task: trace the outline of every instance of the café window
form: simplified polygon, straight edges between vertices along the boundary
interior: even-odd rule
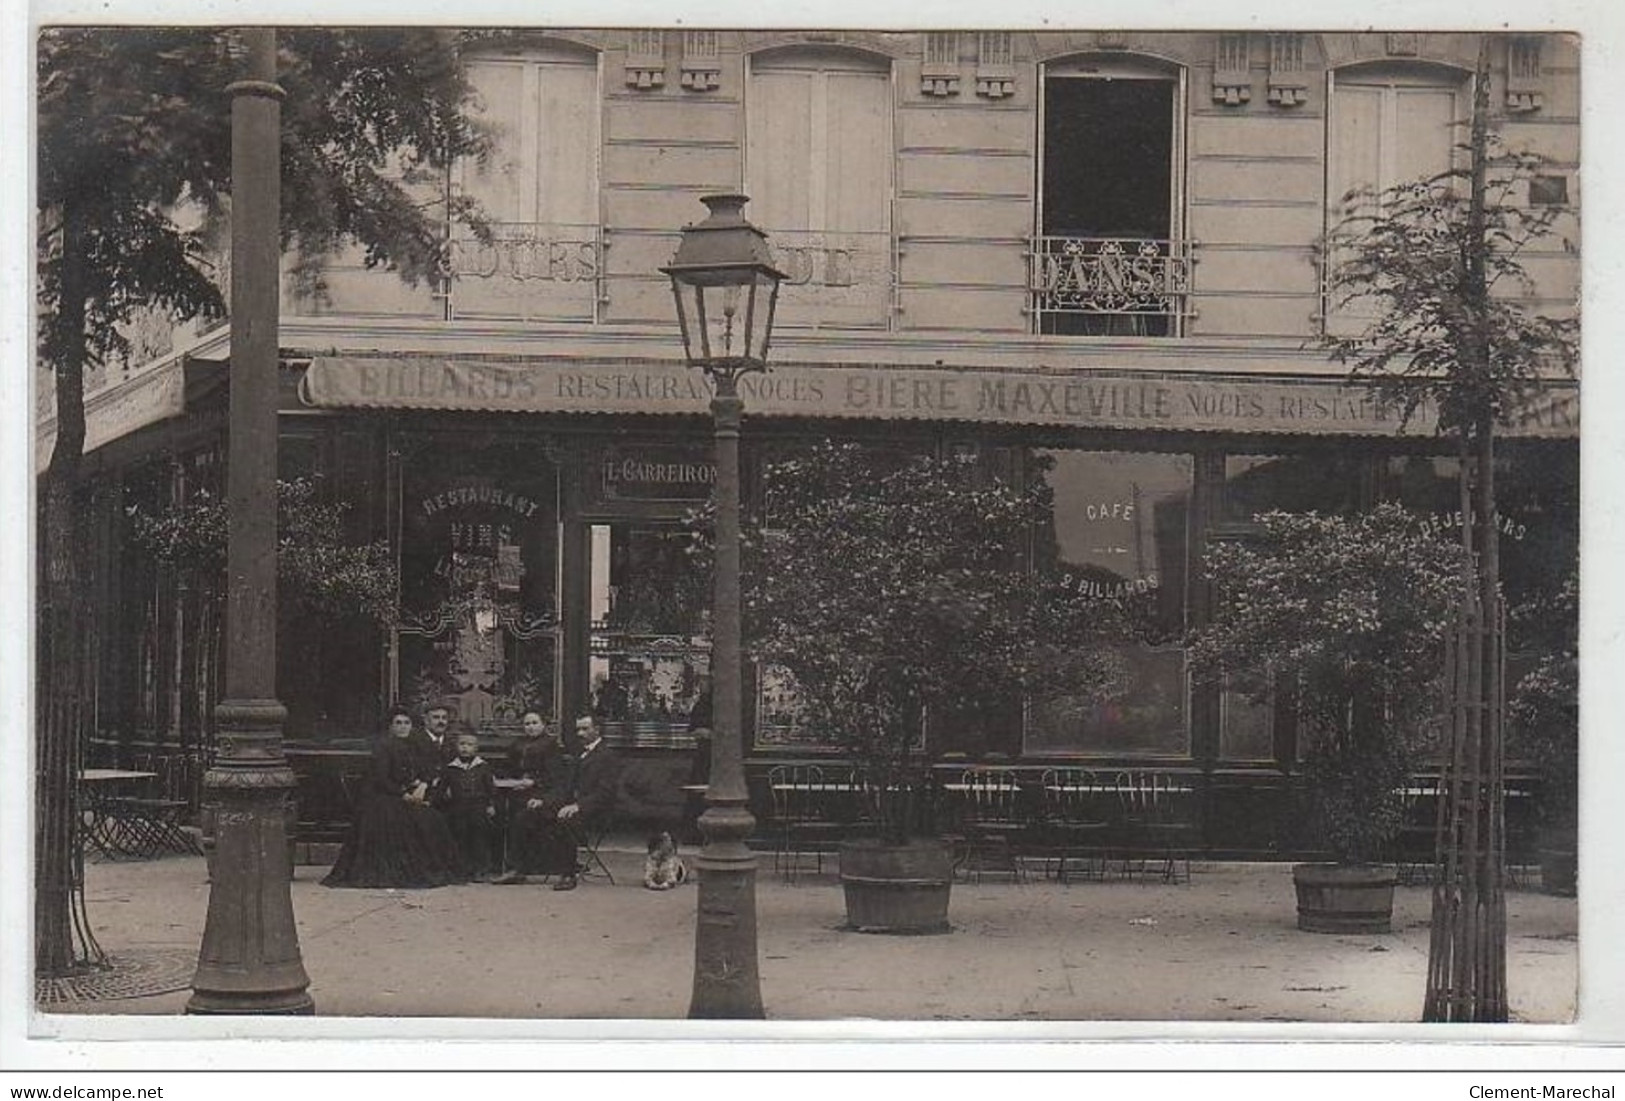
[[[1367,464],[1362,455],[1346,450],[1335,452],[1310,452],[1275,455],[1235,454],[1225,456],[1221,516],[1225,525],[1251,525],[1257,514],[1277,510],[1292,512],[1315,511],[1324,514],[1341,514],[1353,511],[1361,499],[1361,487]]]
[[[402,447],[400,461],[401,604],[396,647],[398,699],[418,707],[437,697],[455,701],[458,719],[480,733],[517,731],[520,715],[531,708],[553,716],[556,699],[558,518],[556,468],[533,448],[514,445],[471,445],[461,437],[420,439]]]
[[[590,647],[589,668],[592,710],[611,744],[675,747],[692,745],[688,717],[707,686],[710,663],[709,615],[710,577],[691,552],[691,536],[681,524],[644,521],[595,523],[588,527]]]
[[[1184,627],[1188,527],[1194,472],[1191,455],[1039,449],[1031,458],[1053,493],[1053,522],[1038,538],[1037,555],[1069,570],[1104,596],[1118,598],[1129,608],[1134,635],[1110,642],[1104,655],[1112,674],[1105,693],[1054,694],[1028,701],[1024,753],[1181,756],[1189,755],[1188,690],[1184,654],[1178,642]]]
[[[1571,443],[1508,439],[1498,448],[1496,480],[1501,583],[1507,607],[1507,647],[1505,681],[1509,695],[1515,697],[1519,681],[1577,629],[1571,617],[1564,621],[1563,602],[1555,599],[1574,578],[1579,558],[1578,451]],[[1446,455],[1391,456],[1384,463],[1385,493],[1421,516],[1444,539],[1455,545],[1462,539],[1464,515],[1460,497],[1458,458]],[[1514,722],[1508,729],[1508,754],[1514,758],[1528,758],[1523,733]]]
[[[804,722],[804,702],[792,669],[751,656],[750,699],[753,716],[753,745],[756,750],[822,753],[838,751],[839,745],[828,734],[811,728]],[[813,501],[837,489],[811,479],[794,477],[795,462],[812,447],[807,442],[767,442],[761,449],[762,476],[758,481],[759,495],[752,506],[753,521],[764,541],[775,538],[775,527],[787,516],[797,514]],[[859,449],[867,475],[876,481],[916,460],[923,453],[904,441],[858,443],[848,440],[841,444]],[[922,728],[920,747],[924,746],[925,732]],[[747,637],[753,626],[747,619]]]

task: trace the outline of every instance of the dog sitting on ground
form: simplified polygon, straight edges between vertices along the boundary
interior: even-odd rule
[[[678,844],[669,832],[663,831],[649,838],[645,863],[644,886],[651,890],[667,890],[682,884],[687,878],[686,867],[678,852]]]

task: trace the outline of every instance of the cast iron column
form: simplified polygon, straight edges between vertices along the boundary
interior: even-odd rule
[[[716,387],[711,406],[715,429],[716,475],[714,486],[715,540],[712,673],[713,689],[712,767],[705,797],[707,808],[699,820],[705,846],[696,861],[699,891],[694,980],[689,1018],[760,1019],[763,1015],[758,968],[755,892],[756,860],[746,843],[756,823],[748,808],[742,761],[741,706],[739,507],[740,482],[738,453],[742,405],[732,364],[706,368]]]
[[[229,448],[227,469],[229,516],[224,693],[216,709],[215,758],[204,779],[205,799],[217,807],[208,914],[188,1014],[309,1014],[315,1012],[300,954],[290,894],[291,864],[284,813],[296,781],[283,754],[281,735],[286,712],[276,696],[278,319],[281,89],[276,83],[276,33],[267,27],[241,31],[246,51],[245,78],[228,86],[232,99],[232,224]]]

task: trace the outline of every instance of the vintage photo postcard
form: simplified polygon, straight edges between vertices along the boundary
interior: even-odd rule
[[[1160,20],[1087,12],[771,23],[706,17],[305,18],[40,9],[26,29],[28,210],[32,265],[15,363],[21,543],[16,698],[32,702],[10,748],[7,921],[19,939],[8,997],[32,1041],[248,1037],[658,1039],[1317,1040],[1618,1040],[1616,935],[1589,915],[1618,901],[1606,783],[1605,686],[1608,519],[1590,510],[1609,399],[1593,336],[1598,182],[1599,28],[1570,8],[1508,21]]]

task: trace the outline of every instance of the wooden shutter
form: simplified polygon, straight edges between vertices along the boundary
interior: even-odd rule
[[[1378,191],[1444,171],[1451,166],[1458,135],[1456,126],[1461,108],[1458,83],[1440,84],[1413,73],[1384,73],[1346,77],[1335,76],[1328,135],[1327,228],[1334,228],[1347,212],[1343,197],[1354,187],[1370,187]],[[1326,328],[1333,335],[1356,335],[1375,317],[1376,304],[1357,299],[1338,305],[1328,300]],[[1335,265],[1339,258],[1332,254],[1327,261]]]
[[[748,216],[770,234],[778,263],[789,275],[777,315],[780,325],[884,328],[891,323],[893,257],[890,218],[893,152],[891,67],[884,60],[833,51],[812,50],[770,54],[753,60],[747,102],[746,192],[753,197]]]
[[[493,221],[580,224],[596,223],[597,98],[595,65],[574,60],[532,59],[471,60],[468,73],[479,94],[478,117],[495,128],[492,153],[484,163],[470,161],[464,165],[463,183],[467,193],[480,201]]]
[[[478,94],[475,112],[492,130],[492,147],[485,160],[467,159],[459,169],[463,193],[478,202],[492,226],[494,242],[486,245],[460,229],[452,255],[451,316],[590,320],[596,315],[597,281],[601,271],[598,193],[599,106],[597,61],[592,55],[544,50],[526,57],[471,58],[466,71]]]

